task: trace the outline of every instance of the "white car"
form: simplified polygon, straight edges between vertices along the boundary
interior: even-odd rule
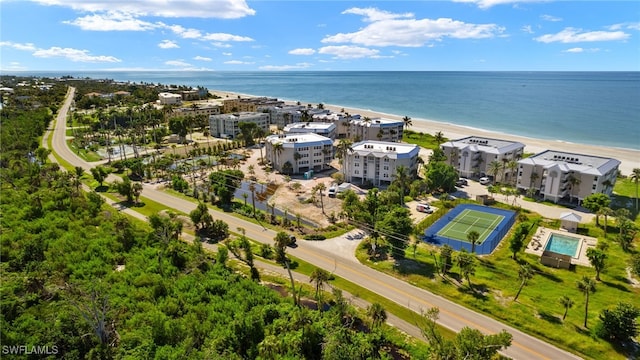
[[[421,212],[429,214],[433,213],[433,209],[427,204],[425,204],[421,203],[416,206],[416,210],[419,212]]]
[[[491,183],[491,182],[490,178],[486,177],[482,177],[479,179],[479,183],[483,185],[486,185]]]

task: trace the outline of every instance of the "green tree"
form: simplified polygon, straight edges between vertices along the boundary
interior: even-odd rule
[[[339,140],[338,144],[336,147],[336,157],[341,161],[342,167],[343,176],[346,177],[347,161],[347,157],[349,153],[353,152],[352,147],[353,143],[350,139],[344,138]]]
[[[313,191],[318,193],[320,198],[322,212],[323,214],[325,213],[323,199],[324,196],[323,191],[326,190],[326,185],[323,183],[318,183],[317,185],[313,187]]]
[[[600,209],[604,208],[609,206],[611,202],[610,198],[606,194],[600,193],[596,193],[588,196],[583,199],[582,206],[592,212],[596,214],[596,225],[600,226],[599,225],[599,214]]]
[[[469,232],[468,232],[466,236],[467,237],[467,241],[471,243],[471,252],[474,253],[475,253],[475,246],[480,236],[480,235],[477,231],[473,230]]]
[[[189,213],[189,216],[196,228],[196,232],[209,227],[213,222],[213,218],[209,212],[209,210],[206,204],[202,202],[199,202],[197,207]]]
[[[497,160],[491,161],[488,165],[487,171],[492,175],[493,179],[497,182],[497,176],[501,171],[503,167],[503,163]]]
[[[244,173],[239,170],[222,170],[210,174],[209,178],[212,190],[216,196],[217,196],[222,207],[229,208],[231,205],[235,191],[240,187],[242,179],[244,178]]]
[[[95,180],[98,181],[100,187],[104,186],[103,185],[104,180],[106,179],[108,175],[108,171],[105,167],[101,166],[97,166],[95,167],[90,169],[90,171]]]
[[[597,326],[596,331],[597,335],[605,340],[619,344],[625,344],[631,342],[638,334],[638,326],[637,319],[640,315],[640,308],[631,304],[623,302],[619,302],[614,309],[603,309],[599,316],[600,322]]]
[[[475,274],[475,270],[477,265],[475,254],[469,253],[463,248],[456,256],[456,261],[458,266],[460,270],[460,275],[467,280],[469,288],[472,289],[472,285],[470,281],[470,276]]]
[[[330,275],[326,270],[319,268],[314,268],[310,275],[310,282],[314,283],[315,287],[315,297],[318,304],[318,310],[322,310],[322,293],[325,284],[329,281]]]
[[[141,195],[143,188],[143,187],[142,183],[138,182],[134,182],[132,185],[132,194],[135,199],[135,203],[137,204],[139,203],[139,199]]]
[[[565,295],[563,295],[559,300],[560,304],[562,305],[564,309],[564,313],[562,319],[564,321],[567,315],[568,311],[574,304],[573,300],[567,296]]]
[[[453,266],[453,262],[452,258],[453,250],[447,243],[440,248],[440,261],[441,271],[443,275],[447,275],[449,271],[452,267]]]
[[[403,125],[405,129],[408,129],[411,125],[412,127],[412,121],[411,117],[407,116],[405,116],[401,119],[403,120]]]
[[[439,312],[438,308],[431,308],[421,316],[422,322],[419,326],[423,335],[427,340],[431,348],[431,357],[435,359],[440,359],[461,360],[465,359],[480,360],[493,359],[497,355],[498,351],[508,348],[511,344],[513,336],[504,330],[499,333],[490,335],[484,335],[478,330],[465,327],[451,340],[445,339],[440,333],[437,326],[437,321],[439,317]]]
[[[457,172],[453,166],[438,161],[438,162],[430,161],[424,168],[424,173],[430,189],[433,191],[450,193],[455,191],[455,183],[459,177]]]
[[[367,314],[372,321],[374,327],[378,327],[384,323],[387,319],[387,315],[386,311],[382,305],[376,302],[375,302],[367,307]]]
[[[516,301],[524,287],[531,278],[533,278],[534,274],[533,270],[529,264],[524,264],[519,267],[518,277],[520,281],[520,285],[517,293],[513,301]]]
[[[602,250],[597,248],[587,248],[586,255],[589,261],[594,268],[596,272],[595,280],[600,281],[600,273],[604,268],[607,257],[606,253]]]
[[[588,310],[589,300],[590,294],[596,291],[596,282],[592,279],[584,275],[581,280],[577,282],[577,286],[580,291],[585,295],[585,306],[584,327],[587,328]]]
[[[125,197],[127,202],[130,203],[132,202],[134,198],[133,185],[132,181],[130,180],[128,176],[124,176],[123,181],[115,183],[115,187],[119,194]]]
[[[382,219],[377,222],[376,225],[377,230],[384,234],[387,241],[391,246],[394,259],[398,260],[404,258],[405,250],[408,245],[409,236],[413,231],[413,223],[411,219],[411,215],[409,210],[403,207],[395,207],[390,211],[385,213]]]
[[[255,145],[255,139],[257,134],[258,124],[253,122],[238,122],[238,128],[240,129],[241,133],[242,140],[244,140],[246,146],[249,147]]]
[[[411,176],[407,167],[403,165],[396,166],[396,172],[394,176],[394,181],[400,188],[400,205],[404,207],[404,197],[406,193],[409,188],[411,181]]]
[[[635,185],[635,206],[636,212],[638,209],[638,199],[639,195],[640,175],[640,168],[634,168],[631,173],[629,177],[629,178]]]
[[[437,131],[434,136],[434,141],[436,142],[438,149],[440,146],[440,145],[446,141],[446,139],[441,131]]]

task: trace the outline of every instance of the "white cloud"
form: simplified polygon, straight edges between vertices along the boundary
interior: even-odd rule
[[[269,70],[278,71],[289,70],[304,69],[308,68],[312,66],[312,64],[308,63],[298,63],[294,65],[270,65],[260,66],[259,69],[264,70]]]
[[[299,49],[295,49],[288,52],[288,54],[295,55],[313,55],[315,52],[315,50],[310,48],[297,48]]]
[[[621,23],[612,25],[607,28],[610,30],[619,30],[623,29],[636,30],[640,30],[640,22],[635,22],[637,23]]]
[[[446,37],[460,39],[478,39],[495,37],[506,30],[495,24],[472,24],[447,18],[431,19],[422,19],[406,18],[412,14],[400,14],[396,16],[385,12],[376,12],[372,9],[363,9],[353,8],[344,13],[365,14],[367,21],[372,21],[367,26],[351,33],[340,33],[323,38],[322,43],[350,43],[368,46],[387,46],[420,47],[429,42],[439,41]]]
[[[178,67],[191,67],[192,65],[182,60],[170,60],[163,63],[166,65]]]
[[[370,22],[389,20],[401,18],[414,18],[414,14],[410,13],[400,14],[396,14],[374,8],[352,8],[342,12],[342,14],[348,14],[363,15],[364,17],[363,21]]]
[[[18,50],[31,51],[37,50],[33,43],[15,43],[8,41],[0,41],[0,47],[7,46],[5,47],[10,47]]]
[[[130,14],[116,11],[110,11],[103,14],[96,14],[84,16],[71,21],[63,21],[63,23],[76,26],[83,30],[92,31],[145,31],[153,29],[158,25],[141,20]]]
[[[166,27],[172,31],[177,35],[183,38],[190,39],[192,38],[197,39],[201,37],[202,35],[200,30],[195,29],[191,28],[187,29],[180,25],[165,25]]]
[[[351,59],[364,58],[378,56],[379,52],[378,50],[354,46],[348,46],[344,45],[342,46],[328,46],[320,48],[318,51],[319,54],[324,54],[333,55],[337,59]]]
[[[212,58],[200,56],[196,56],[192,59],[199,61],[212,61]]]
[[[34,57],[49,58],[60,57],[75,62],[87,62],[91,63],[108,62],[121,62],[121,60],[112,56],[98,56],[90,55],[88,50],[82,50],[70,48],[52,47],[48,49],[39,49],[33,52]]]
[[[533,34],[534,32],[531,25],[526,25],[521,28],[522,31],[527,33],[529,34]]]
[[[546,43],[558,42],[565,43],[589,42],[604,41],[616,41],[629,39],[630,35],[622,31],[596,31],[584,32],[580,29],[572,28],[565,28],[565,29],[555,34],[546,34],[539,37],[535,38],[536,41]]]
[[[548,0],[453,0],[453,2],[468,3],[476,4],[479,8],[483,9],[487,9],[497,5],[513,4],[524,3],[543,2]]]
[[[563,52],[570,53],[574,53],[593,52],[597,52],[601,50],[598,48],[591,48],[587,49],[579,47],[574,47],[576,48],[571,48],[563,51]]]
[[[178,48],[181,47],[176,43],[174,41],[168,40],[162,40],[157,46],[163,49],[167,49]]]
[[[227,56],[232,56],[232,53],[228,52],[223,52],[222,55]]]
[[[249,65],[256,64],[253,62],[248,62],[237,60],[231,60],[229,61],[225,61],[224,64],[235,65]]]
[[[563,20],[562,18],[546,14],[542,15],[539,17],[543,20],[553,22],[558,22]]]
[[[211,41],[228,42],[232,41],[239,42],[243,42],[254,41],[252,38],[224,33],[210,33],[203,36],[201,40]]]
[[[212,42],[211,45],[215,47],[222,48],[228,48],[232,47],[232,45],[227,43],[219,42]]]
[[[255,11],[248,6],[245,0],[215,0],[215,2],[208,0],[168,0],[164,1],[150,0],[137,0],[133,1],[111,0],[35,0],[36,2],[47,5],[53,5],[71,8],[75,10],[87,12],[108,12],[115,8],[122,12],[138,16],[154,16],[172,18],[188,17],[203,18],[216,18],[231,19],[254,15]]]

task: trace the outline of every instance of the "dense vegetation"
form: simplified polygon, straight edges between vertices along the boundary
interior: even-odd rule
[[[25,346],[32,351],[34,346],[55,358],[213,358],[286,358],[331,359],[378,358],[389,352],[405,353],[404,344],[393,344],[384,326],[370,325],[336,293],[329,311],[318,311],[296,306],[273,291],[232,270],[223,257],[216,260],[204,252],[200,243],[188,244],[177,240],[181,227],[172,223],[172,218],[152,216],[149,224],[138,223],[105,206],[96,193],[84,194],[77,185],[83,175],[66,173],[47,161],[45,156],[29,157],[28,153],[47,154],[38,145],[38,137],[52,118],[47,106],[3,113],[1,126],[2,144],[2,184],[0,200],[2,239],[1,265],[0,340],[3,346]]]

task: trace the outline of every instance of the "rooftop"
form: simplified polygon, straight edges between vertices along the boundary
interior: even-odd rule
[[[415,152],[416,156],[419,152],[419,147],[414,144],[409,144],[392,142],[374,141],[362,141],[352,145],[353,151],[358,153],[362,155],[370,153],[387,154],[391,153],[396,154],[407,154],[411,155]]]
[[[283,143],[284,146],[291,143],[321,143],[324,145],[332,145],[333,141],[329,138],[315,133],[294,133],[292,134],[280,134],[267,136],[265,140],[273,144],[279,142]]]
[[[385,126],[404,126],[404,122],[402,121],[390,119],[382,118],[373,118],[369,121],[365,121],[363,118],[351,120],[351,123],[356,125],[368,127]]]
[[[492,149],[495,149],[504,152],[515,150],[520,148],[524,148],[524,144],[518,142],[506,140],[489,138],[476,136],[471,136],[464,138],[455,140],[451,140],[449,143],[458,148],[463,148],[468,147],[477,148],[473,151],[481,150],[485,152],[496,152]]]
[[[621,162],[615,159],[591,155],[572,153],[554,150],[547,150],[527,158],[519,161],[526,163],[548,167],[559,165],[566,171],[576,171],[584,173],[592,173],[595,175],[605,174],[612,169],[618,167]]]
[[[329,130],[337,128],[335,124],[330,122],[299,122],[297,123],[292,123],[285,126],[284,129],[285,132],[291,131],[293,129],[298,129],[321,130]]]

